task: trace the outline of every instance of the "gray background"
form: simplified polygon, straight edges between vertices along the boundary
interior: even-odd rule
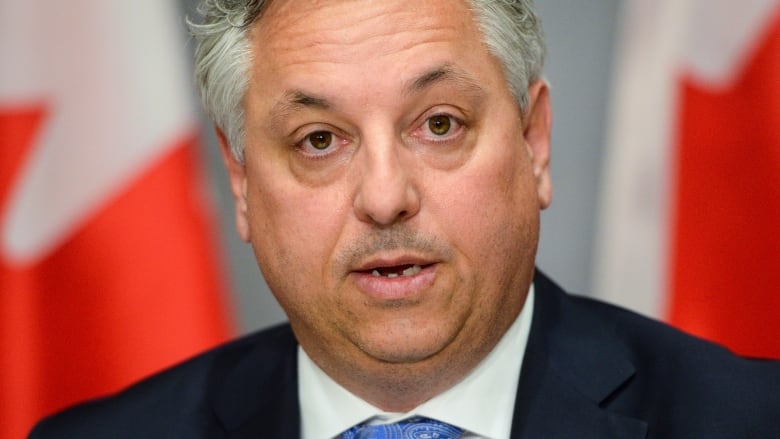
[[[542,231],[537,265],[569,290],[585,294],[590,293],[593,274],[594,237],[599,203],[598,197],[606,126],[605,118],[610,89],[613,48],[621,0],[535,0],[543,20],[548,46],[548,55],[545,74],[552,87],[553,117],[552,154],[553,204],[542,216]],[[233,314],[238,317],[238,332],[243,333],[285,320],[285,316],[268,290],[255,263],[250,247],[239,240],[234,229],[232,200],[210,123],[204,116],[203,121],[203,158],[218,215],[220,240],[225,257],[229,286],[233,293],[232,302]],[[193,15],[195,0],[180,0],[183,13]]]

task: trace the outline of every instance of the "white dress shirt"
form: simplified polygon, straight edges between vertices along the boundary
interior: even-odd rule
[[[415,416],[422,416],[445,422],[465,430],[463,438],[502,439],[509,438],[520,371],[531,326],[534,298],[534,289],[532,284],[527,299],[520,314],[495,347],[478,366],[456,385],[406,413],[389,413],[375,407],[351,393],[333,380],[318,367],[299,346],[298,353],[299,398],[301,410],[303,439],[332,439],[353,426],[368,421],[373,424],[398,422],[403,419]]]

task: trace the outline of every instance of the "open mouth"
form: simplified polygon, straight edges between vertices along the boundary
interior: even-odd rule
[[[421,272],[425,268],[430,265],[404,264],[406,265],[401,265],[385,267],[377,267],[369,270],[365,270],[364,273],[368,273],[376,277],[382,277],[392,279],[392,278],[407,277],[413,276]]]
[[[440,262],[436,260],[413,257],[383,258],[377,257],[356,268],[352,273],[356,275],[352,278],[357,289],[368,297],[377,300],[381,303],[388,301],[394,301],[421,297],[433,285],[437,278],[437,268]]]

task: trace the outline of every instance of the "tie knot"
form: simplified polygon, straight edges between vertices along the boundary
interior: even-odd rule
[[[457,427],[442,422],[427,418],[419,417],[414,417],[396,423],[375,425],[367,425],[363,424],[353,427],[342,434],[342,439],[457,439],[463,434],[463,430]]]

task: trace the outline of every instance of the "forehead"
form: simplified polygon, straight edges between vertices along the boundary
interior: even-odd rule
[[[255,73],[263,73],[254,79],[265,83],[278,77],[286,78],[299,76],[315,82],[338,82],[338,77],[328,77],[328,73],[337,71],[342,74],[351,68],[380,77],[397,77],[396,73],[407,73],[419,64],[441,65],[466,64],[470,59],[477,66],[489,56],[466,0],[276,0],[271,2],[253,28],[251,36]]]
[[[305,46],[333,44],[345,45],[366,44],[405,34],[424,32],[446,37],[448,33],[461,31],[473,25],[472,16],[466,0],[275,0],[270,2],[255,26],[261,40],[278,49],[285,50],[294,49],[301,44]]]

